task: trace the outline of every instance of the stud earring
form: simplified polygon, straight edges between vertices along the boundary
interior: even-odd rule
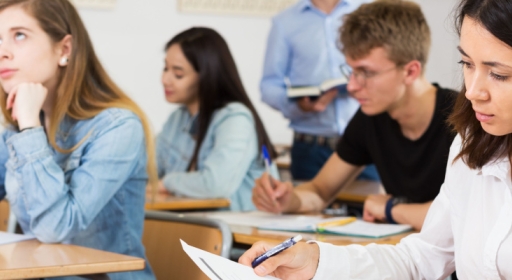
[[[62,57],[59,64],[61,66],[66,66],[68,62],[68,58],[66,57]]]

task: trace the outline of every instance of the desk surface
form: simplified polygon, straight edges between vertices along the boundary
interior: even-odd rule
[[[393,245],[399,243],[401,239],[414,232],[409,232],[391,236],[379,238],[372,238],[356,237],[327,234],[303,233],[280,231],[258,230],[256,227],[232,225],[230,227],[233,233],[234,242],[240,244],[251,245],[258,241],[277,242],[281,242],[288,238],[301,234],[304,241],[313,240],[329,243],[336,245],[344,245],[357,244],[364,245],[372,243],[383,244],[389,244]]]
[[[371,194],[384,194],[385,192],[380,182],[365,180],[356,180],[351,184],[344,188],[340,192],[337,196],[337,200],[353,202],[362,203],[365,201],[367,196]]]
[[[164,194],[157,194],[153,203],[151,200],[151,195],[147,193],[146,199],[145,210],[188,210],[203,209],[222,208],[229,207],[230,203],[229,199],[222,198],[212,199],[200,199],[180,197]]]
[[[40,278],[62,276],[93,274],[98,274],[116,272],[139,270],[143,269],[145,265],[144,259],[107,252],[73,245],[55,244],[44,244],[36,240],[29,240],[0,246],[0,279]]]

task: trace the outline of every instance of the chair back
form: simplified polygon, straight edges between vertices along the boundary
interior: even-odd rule
[[[0,231],[7,231],[8,227],[8,222],[10,214],[10,211],[8,202],[5,199],[0,201]]]
[[[159,211],[146,211],[145,218],[144,231],[142,241],[145,247],[147,258],[154,272],[157,279],[174,279],[178,280],[201,279],[209,279],[195,264],[186,254],[183,250],[180,242],[180,238],[190,245],[223,257],[229,258],[232,242],[232,234],[227,224],[221,221],[200,217],[190,217],[178,213]]]

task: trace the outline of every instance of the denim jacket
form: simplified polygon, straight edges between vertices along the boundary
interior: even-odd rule
[[[112,108],[105,110],[93,118],[79,121],[66,118],[60,124],[56,139],[59,147],[68,149],[80,144],[72,153],[59,153],[49,144],[43,127],[18,132],[11,128],[4,130],[0,143],[0,199],[6,195],[12,211],[15,215],[24,233],[33,235],[42,242],[73,244],[128,255],[145,258],[144,248],[141,241],[144,217],[145,189],[148,179],[146,168],[147,159],[143,128],[138,117],[128,110]],[[110,279],[155,279],[146,260],[146,270],[131,272],[110,274]]]
[[[157,138],[157,147],[159,176],[168,190],[174,194],[197,198],[218,198],[223,197],[231,199],[230,210],[237,211],[248,211],[256,209],[251,199],[255,179],[261,176],[265,168],[260,154],[254,120],[250,110],[241,103],[232,102],[214,113],[198,155],[197,166],[197,171],[187,172],[187,168],[194,151],[196,141],[193,137],[191,132],[194,119],[185,107],[181,107],[172,113]]]

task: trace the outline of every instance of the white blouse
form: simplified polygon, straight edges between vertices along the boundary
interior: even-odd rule
[[[421,232],[404,238],[397,246],[371,244],[366,246],[354,245],[341,247],[319,242],[320,252],[319,265],[314,279],[444,279],[456,269],[458,279],[512,279],[512,194],[511,167],[508,159],[504,158],[488,164],[480,170],[472,170],[460,160],[453,162],[461,147],[461,138],[457,135],[451,147],[445,182],[430,208]]]

